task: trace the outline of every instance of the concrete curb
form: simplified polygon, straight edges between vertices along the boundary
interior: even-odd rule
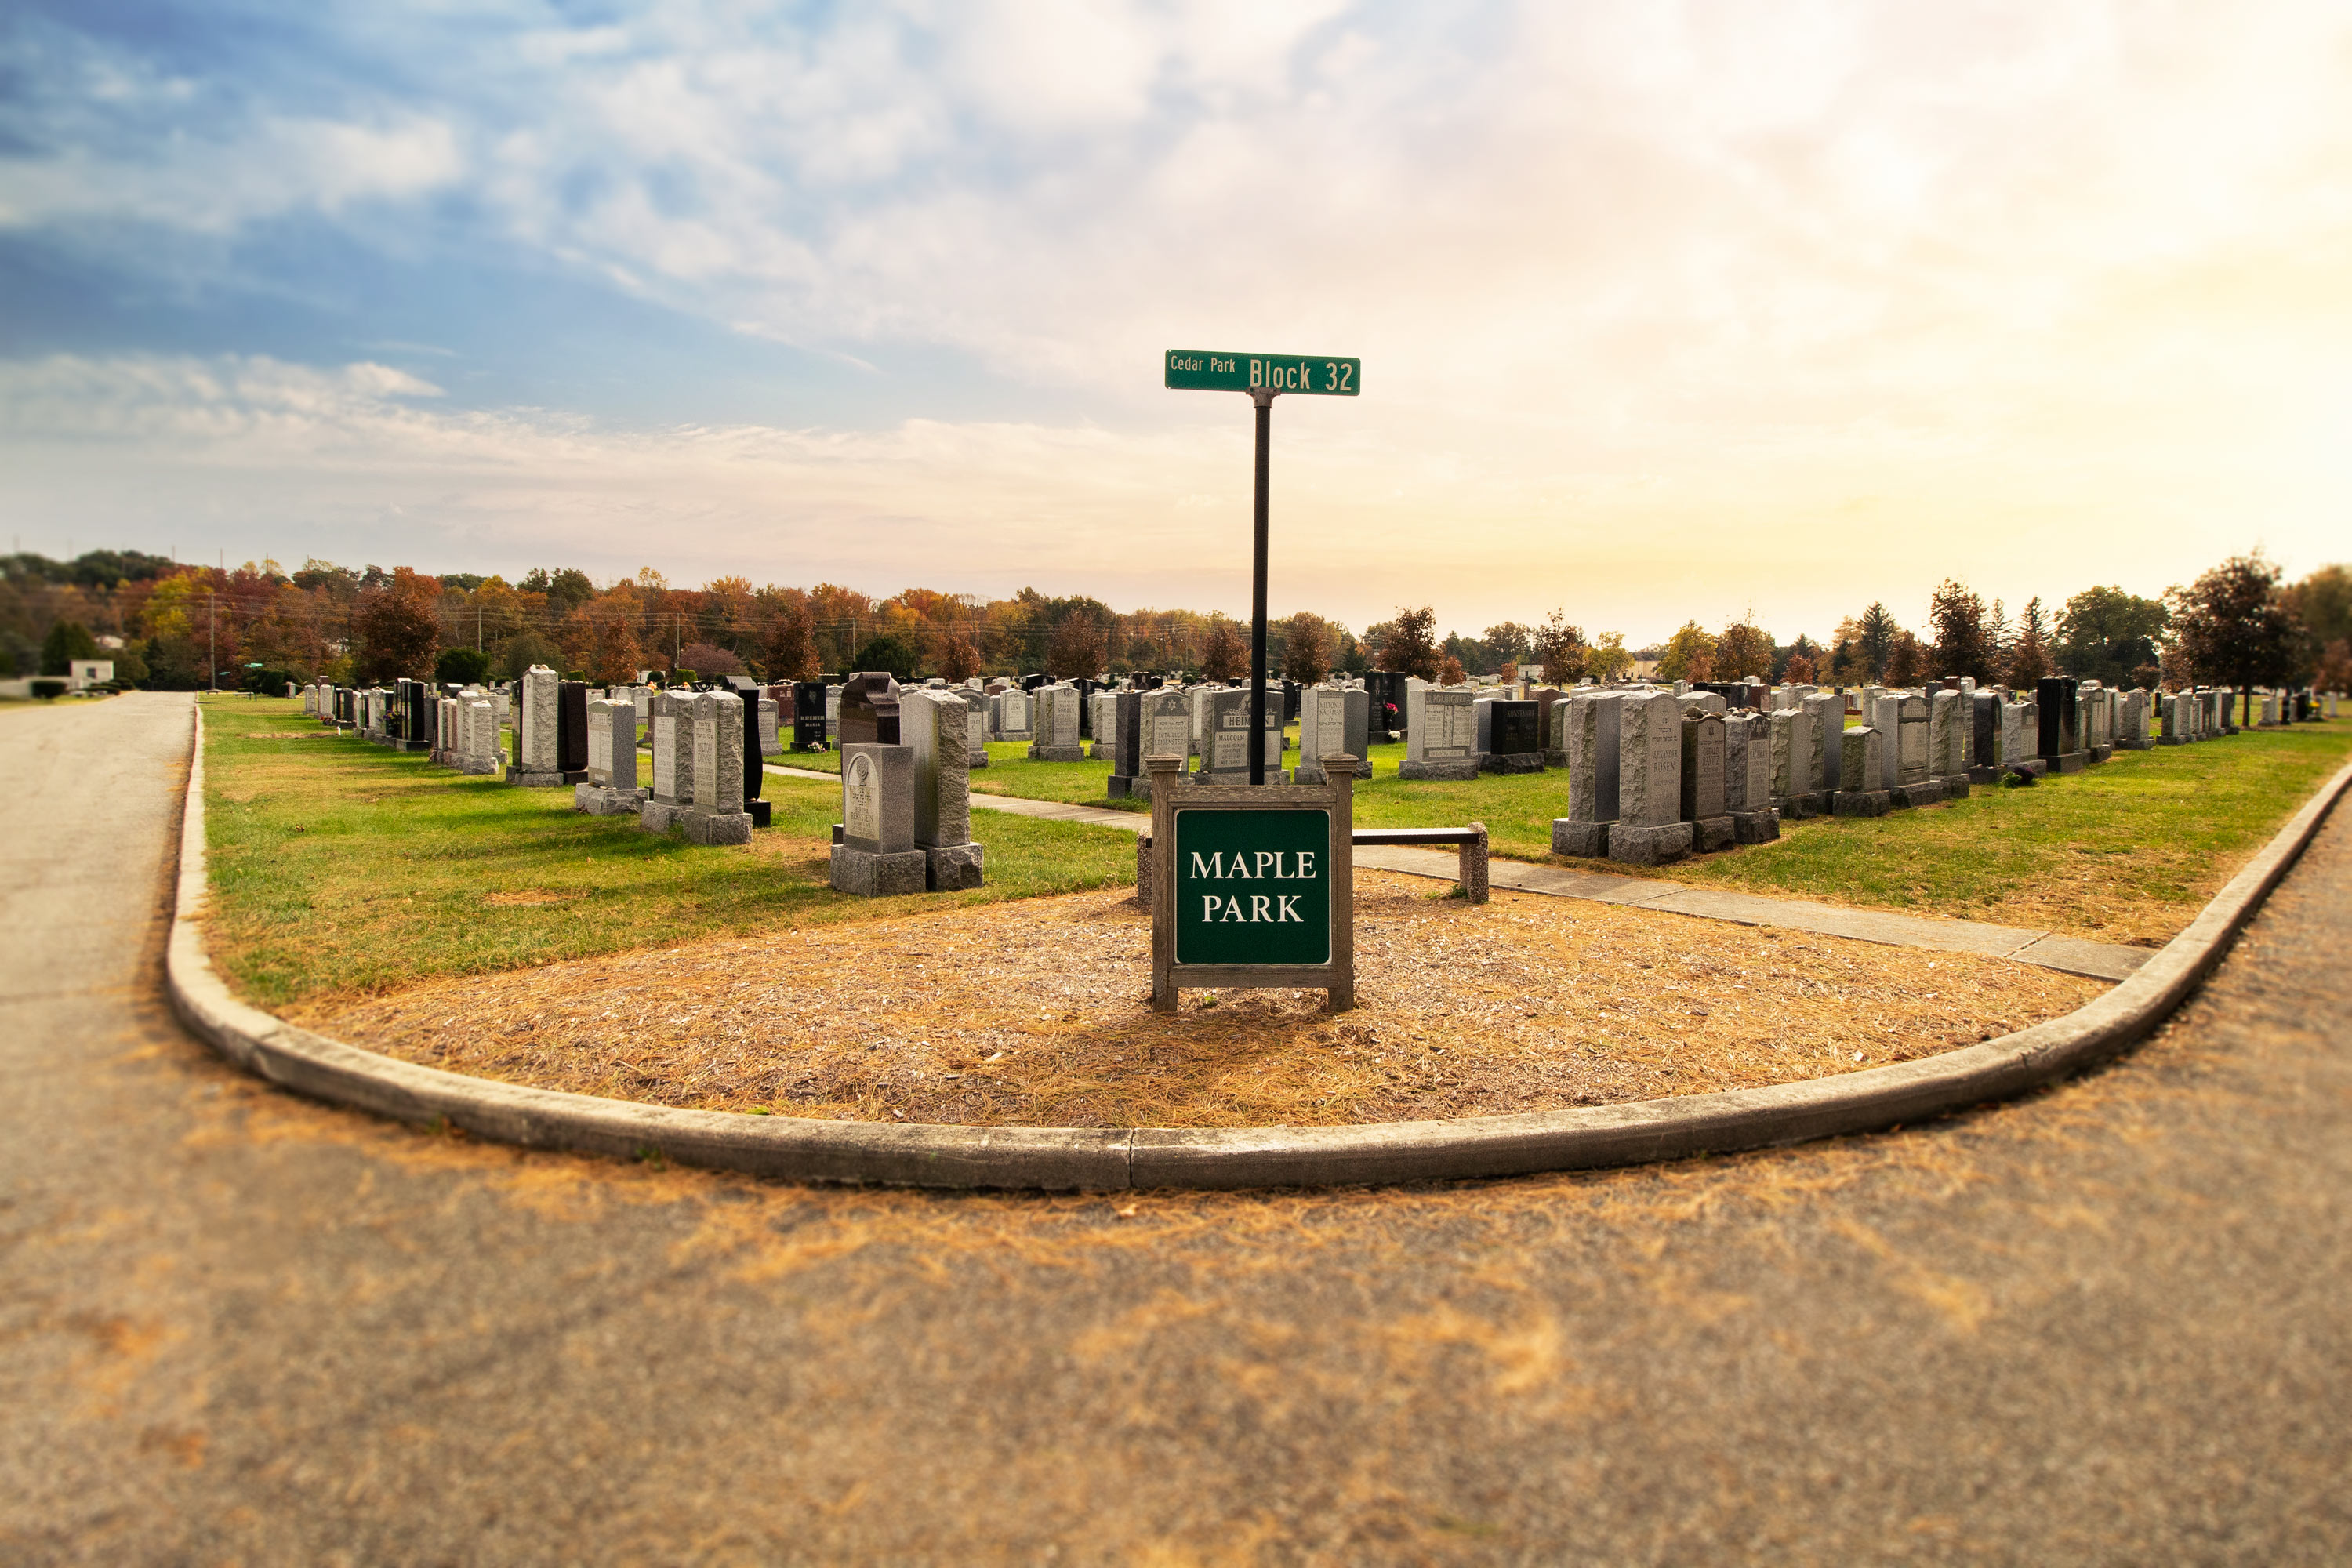
[[[850,1123],[683,1110],[523,1087],[416,1066],[299,1029],[237,1000],[212,969],[199,932],[206,888],[202,710],[197,708],[184,819],[180,881],[166,963],[168,994],[186,1025],[239,1067],[306,1096],[415,1123],[443,1122],[500,1142],[626,1157],[642,1155],[796,1181],[1009,1189],[1234,1188],[1391,1183],[1500,1176],[1664,1161],[1876,1131],[2029,1092],[2121,1052],[2153,1030],[2196,989],[2295,860],[2352,781],[2352,764],[2338,772],[2178,936],[2135,973],[2075,1012],[1993,1041],[1899,1065],[1775,1087],[1555,1112],[1343,1127],[1221,1130],[964,1128],[952,1125]]]

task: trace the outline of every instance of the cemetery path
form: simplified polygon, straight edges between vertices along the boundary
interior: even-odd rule
[[[140,695],[16,718],[10,738],[50,828],[0,841],[16,956],[0,995],[0,1087],[14,1121],[0,1147],[0,1556],[13,1562],[1052,1561],[1643,1562],[1700,1559],[2315,1562],[2352,1554],[2352,812],[2336,815],[2201,995],[2132,1058],[2031,1100],[1896,1134],[1687,1166],[1405,1191],[1045,1198],[819,1191],[469,1144],[302,1102],[236,1074],[176,1028],[161,999],[161,944],[187,700]]]

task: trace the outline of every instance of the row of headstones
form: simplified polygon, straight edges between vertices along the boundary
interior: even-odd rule
[[[496,773],[499,732],[509,700],[503,689],[434,684],[403,679],[387,687],[350,688],[321,680],[299,688],[305,714],[326,725],[350,729],[373,743],[429,753],[435,762],[473,773]]]
[[[1800,696],[1797,707],[1732,713],[1724,696],[1712,691],[1604,690],[1573,692],[1553,705],[1570,775],[1570,813],[1552,826],[1555,852],[1650,866],[1738,843],[1771,840],[1781,819],[1825,815],[1866,816],[1959,797],[2006,772],[2073,771],[2112,753],[2117,693],[2078,692],[2066,681],[2046,682],[2036,701],[2013,700],[2003,691],[1869,692],[1863,699],[1862,725],[1847,729],[1843,696],[1816,691]]]

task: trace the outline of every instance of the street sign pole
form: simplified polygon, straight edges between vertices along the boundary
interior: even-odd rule
[[[1265,782],[1265,717],[1267,662],[1267,595],[1269,532],[1270,411],[1275,389],[1260,388],[1253,390],[1255,426],[1252,662],[1249,758],[1250,784],[1262,786]]]
[[[1163,358],[1164,385],[1171,389],[1246,391],[1253,399],[1255,426],[1251,696],[1248,756],[1251,785],[1265,784],[1267,654],[1268,500],[1270,454],[1270,411],[1273,398],[1285,392],[1318,395],[1355,396],[1360,395],[1360,360],[1340,356],[1255,355],[1171,350]]]

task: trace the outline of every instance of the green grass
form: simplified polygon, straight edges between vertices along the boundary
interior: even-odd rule
[[[1116,829],[992,815],[975,835],[987,846],[989,887],[969,892],[886,900],[852,899],[825,886],[830,826],[838,816],[838,786],[770,777],[764,786],[776,826],[756,834],[751,848],[703,847],[641,831],[631,818],[593,818],[570,809],[570,791],[516,789],[317,728],[294,701],[205,700],[207,835],[213,889],[209,935],[214,959],[243,994],[263,1006],[379,990],[422,977],[489,972],[699,938],[1066,892],[1132,881],[1134,837]]]
[[[2026,789],[1979,785],[1968,799],[1870,819],[1828,819],[1785,825],[1780,841],[1676,864],[1660,874],[1696,884],[2058,930],[2106,942],[2156,943],[2173,936],[2352,752],[2352,725],[2340,723],[2238,734],[2190,746],[2116,753],[2110,763]]]

